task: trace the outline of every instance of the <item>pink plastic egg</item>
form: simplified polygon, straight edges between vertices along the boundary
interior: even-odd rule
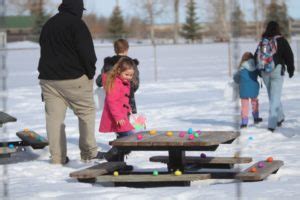
[[[142,140],[143,139],[143,135],[142,134],[138,134],[137,137],[138,140]]]
[[[189,140],[194,140],[195,136],[194,138],[194,135],[190,134],[192,135],[189,135]]]

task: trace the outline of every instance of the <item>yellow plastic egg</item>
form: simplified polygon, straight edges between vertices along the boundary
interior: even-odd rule
[[[113,175],[115,176],[119,176],[119,175],[118,171],[114,171]]]
[[[152,135],[154,135],[158,132],[155,130],[151,130],[148,132]]]
[[[173,132],[171,131],[169,131],[165,134],[168,136],[173,136]]]
[[[176,170],[174,174],[176,175],[174,176],[178,176],[182,175],[182,172],[180,170]]]

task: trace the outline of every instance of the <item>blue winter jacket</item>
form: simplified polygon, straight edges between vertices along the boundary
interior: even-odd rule
[[[236,83],[239,84],[239,88],[240,98],[255,98],[258,96],[259,92],[259,83],[257,80],[259,72],[258,71],[255,67],[255,63],[253,59],[249,59],[248,61],[243,62],[239,71],[235,73],[234,78],[233,78]]]

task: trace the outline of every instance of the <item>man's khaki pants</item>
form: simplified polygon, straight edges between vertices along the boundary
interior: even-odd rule
[[[76,116],[78,117],[79,123],[79,147],[81,151],[81,160],[87,160],[96,157],[97,153],[97,146],[94,133],[95,129],[95,105],[93,95],[93,80],[89,80],[86,75],[84,75],[77,79],[65,80],[40,80],[40,85],[42,89],[42,93],[45,103],[46,127],[51,157],[51,162],[57,164],[64,164],[66,161],[67,152],[65,126],[64,121],[66,113],[67,107],[71,108]]]

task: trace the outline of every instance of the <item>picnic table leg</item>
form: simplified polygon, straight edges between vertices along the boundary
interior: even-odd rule
[[[169,158],[168,167],[168,171],[171,172],[178,170],[181,170],[179,171],[184,172],[184,165],[185,155],[185,151],[181,150],[169,150]]]

